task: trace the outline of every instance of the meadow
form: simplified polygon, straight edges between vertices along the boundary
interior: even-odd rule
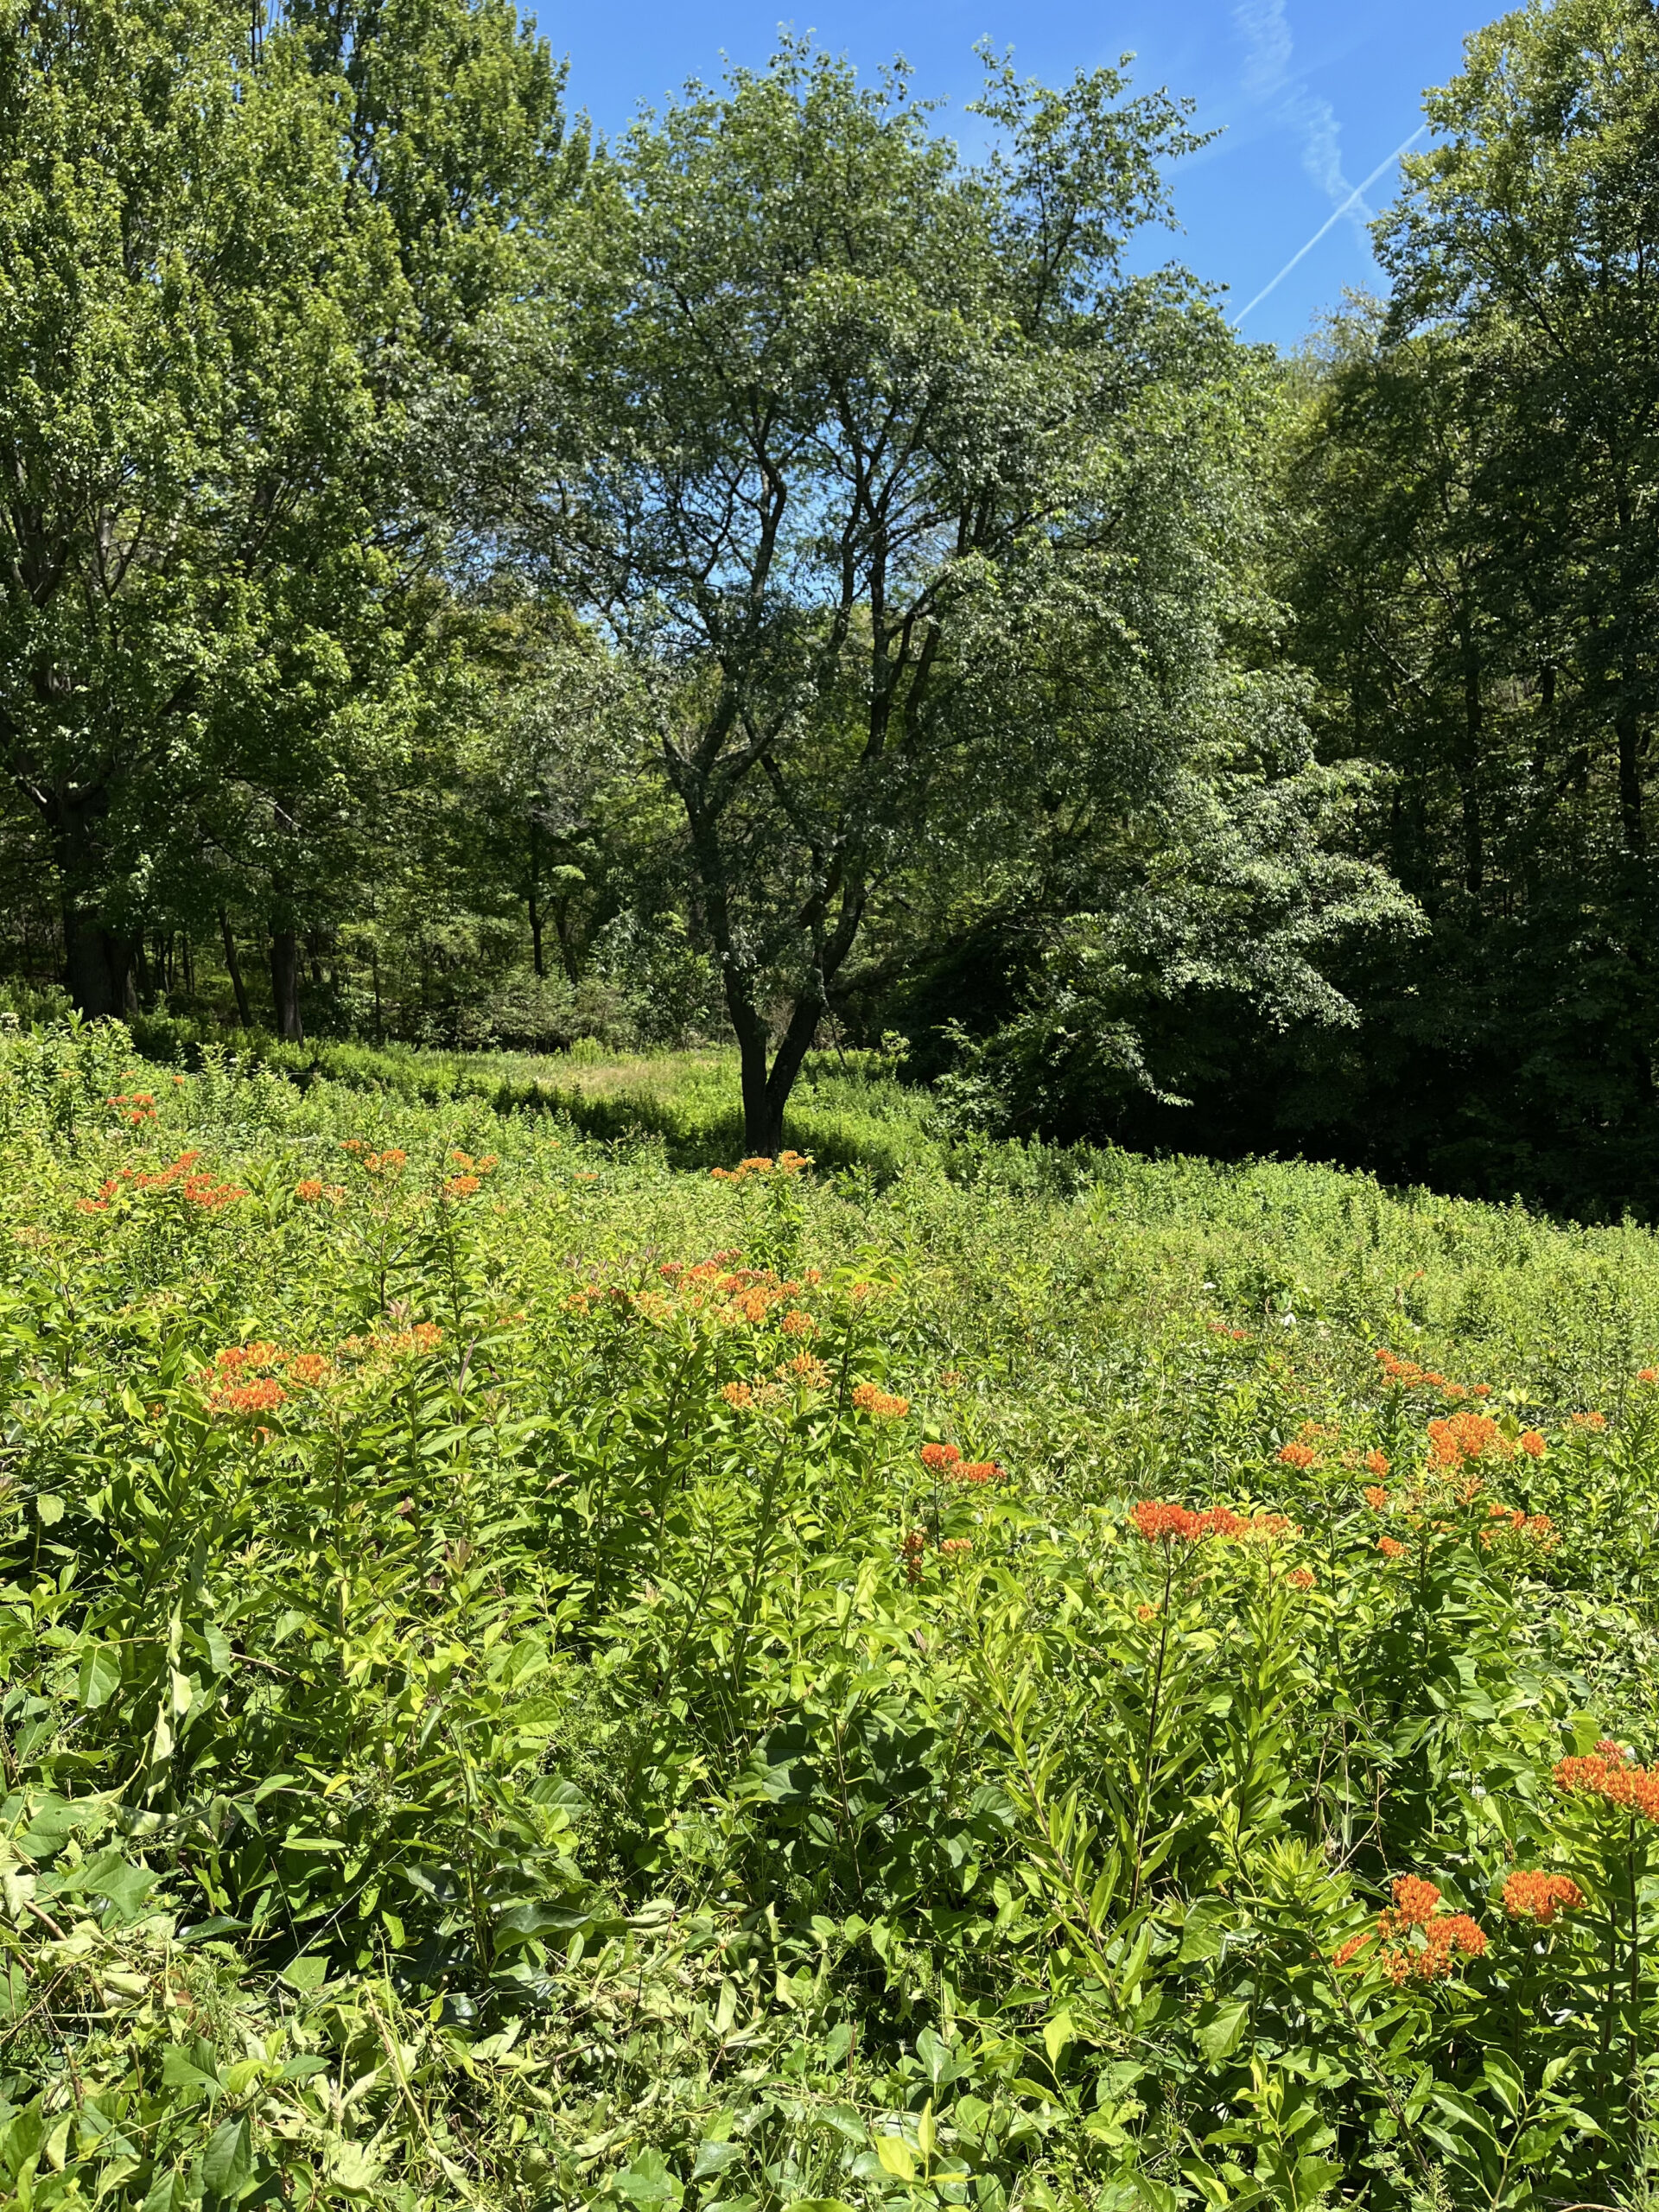
[[[475,1084],[371,1084],[372,1069],[143,1061],[118,1025],[0,1029],[0,2198],[20,2206],[601,2207],[765,2212],[958,2206],[1039,2212],[1649,2206],[1659,2174],[1659,1244],[1640,1227],[1576,1228],[1313,1166],[952,1146],[880,1067],[825,1069],[816,1109],[847,1137],[843,1156],[677,1166],[674,1133]],[[712,1076],[583,1077],[590,1096],[677,1098],[687,1131]]]

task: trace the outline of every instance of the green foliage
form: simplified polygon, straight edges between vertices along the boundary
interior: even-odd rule
[[[733,2205],[1317,2206],[1339,2184],[1380,2210],[1639,2200],[1658,1992],[1650,1822],[1559,1789],[1552,1770],[1605,1737],[1653,1749],[1656,1388],[1634,1372],[1659,1337],[1659,1255],[1644,1230],[1580,1231],[1314,1169],[1100,1157],[1075,1195],[1017,1185],[1013,1154],[963,1184],[921,1160],[887,1187],[778,1166],[696,1177],[463,1097],[436,1105],[209,1064],[145,1085],[115,1030],[7,1030],[0,1042],[8,1268],[0,1325],[8,1418],[0,1620],[5,1796],[0,1813],[0,2152],[20,2202]],[[1232,1538],[1146,1535],[1129,1509],[1146,1498],[1232,1512]],[[1378,1919],[1402,1875],[1433,1884],[1456,1941]],[[1584,1897],[1542,1923],[1504,1910],[1514,1871],[1558,1873]],[[1459,1417],[1473,1455],[1437,1470],[1427,1424]]]

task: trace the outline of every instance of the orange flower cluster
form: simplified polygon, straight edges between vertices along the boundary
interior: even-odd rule
[[[1519,1451],[1536,1459],[1541,1459],[1547,1450],[1546,1440],[1537,1430],[1527,1430],[1517,1440],[1517,1447]]]
[[[424,1321],[403,1331],[375,1332],[367,1336],[358,1334],[346,1338],[340,1347],[343,1354],[358,1360],[385,1359],[412,1355],[423,1356],[434,1351],[442,1340],[443,1332],[440,1325]]]
[[[1465,1386],[1447,1381],[1441,1374],[1403,1358],[1384,1346],[1373,1353],[1382,1370],[1385,1382],[1402,1389],[1433,1388],[1454,1402],[1470,1395],[1483,1399],[1491,1395],[1491,1385],[1484,1383]]]
[[[77,1200],[78,1210],[87,1214],[106,1212],[111,1200],[124,1190],[130,1192],[158,1192],[177,1188],[187,1203],[203,1211],[215,1211],[246,1196],[244,1189],[218,1182],[211,1174],[195,1172],[195,1164],[201,1155],[196,1150],[184,1153],[165,1168],[151,1173],[130,1166],[101,1185],[97,1198]]]
[[[899,1555],[908,1584],[914,1586],[922,1580],[923,1561],[927,1549],[927,1539],[921,1529],[912,1529],[906,1535],[901,1542]]]
[[[1558,1763],[1553,1773],[1555,1788],[1566,1796],[1599,1797],[1612,1808],[1637,1814],[1647,1819],[1659,1823],[1659,1768],[1643,1767],[1632,1763],[1618,1744],[1605,1739],[1598,1743],[1591,1755],[1567,1757]]]
[[[1304,1592],[1314,1586],[1315,1579],[1313,1570],[1306,1566],[1293,1568],[1285,1578],[1288,1586]]]
[[[766,1321],[777,1307],[799,1297],[804,1285],[799,1280],[784,1280],[767,1270],[732,1269],[728,1263],[740,1255],[724,1251],[693,1266],[677,1262],[664,1262],[658,1273],[669,1289],[667,1298],[649,1293],[634,1294],[632,1303],[646,1318],[660,1321],[675,1313],[705,1317],[720,1326],[756,1326]],[[627,1293],[613,1294],[618,1303],[627,1303]],[[590,1291],[577,1296],[592,1299],[600,1294]],[[787,1333],[805,1333],[797,1329]]]
[[[215,1390],[211,1395],[210,1403],[214,1411],[244,1414],[273,1411],[285,1402],[288,1395],[276,1378],[265,1377]]]
[[[992,1461],[969,1462],[963,1459],[960,1448],[951,1444],[929,1442],[920,1448],[919,1457],[924,1466],[950,1483],[978,1486],[1005,1478],[1005,1471]]]
[[[1176,1540],[1192,1544],[1210,1537],[1244,1543],[1272,1542],[1294,1539],[1302,1532],[1284,1515],[1261,1511],[1246,1517],[1225,1507],[1213,1507],[1198,1514],[1174,1503],[1144,1500],[1135,1506],[1130,1517],[1136,1530],[1147,1542],[1167,1542]]]
[[[795,1308],[784,1314],[781,1325],[783,1332],[787,1337],[809,1338],[817,1333],[817,1325],[810,1314],[802,1309]]]
[[[354,1138],[342,1141],[340,1148],[348,1154],[372,1176],[394,1178],[401,1173],[407,1163],[408,1154],[400,1147],[389,1147],[381,1151],[370,1150],[364,1140]]]
[[[1465,1411],[1444,1419],[1429,1421],[1426,1427],[1430,1446],[1430,1462],[1435,1468],[1454,1470],[1470,1462],[1484,1459],[1508,1459],[1514,1456],[1516,1446],[1494,1419],[1471,1411]]]
[[[1380,1512],[1387,1509],[1389,1500],[1389,1492],[1387,1488],[1381,1485],[1366,1486],[1363,1493],[1367,1504],[1372,1510]]]
[[[1444,1979],[1455,1971],[1459,1956],[1475,1958],[1484,1955],[1489,1947],[1487,1936],[1467,1913],[1446,1913],[1437,1885],[1414,1875],[1396,1878],[1392,1886],[1393,1907],[1379,1916],[1376,1933],[1383,1948],[1380,1963],[1396,1986],[1411,1978],[1429,1980]],[[1421,1932],[1422,1942],[1415,1945],[1410,1940],[1413,1930]]]
[[[754,1395],[752,1387],[746,1382],[733,1381],[722,1386],[721,1395],[726,1402],[736,1410],[749,1410],[754,1405]]]
[[[1498,1538],[1513,1535],[1544,1552],[1554,1549],[1560,1541],[1560,1534],[1548,1514],[1527,1515],[1520,1509],[1506,1508],[1496,1500],[1489,1507],[1489,1526],[1481,1531],[1481,1544],[1489,1549]]]
[[[454,1171],[442,1184],[442,1195],[454,1201],[474,1195],[481,1185],[482,1179],[491,1173],[498,1163],[498,1156],[492,1154],[476,1159],[458,1148],[450,1152],[449,1161]]]
[[[1390,1461],[1385,1453],[1379,1449],[1374,1448],[1365,1455],[1363,1465],[1367,1471],[1380,1478],[1387,1475],[1390,1470]]]
[[[1248,1341],[1248,1332],[1242,1328],[1234,1327],[1221,1322],[1212,1320],[1206,1325],[1211,1332],[1233,1342],[1242,1343]]]
[[[322,1387],[335,1378],[334,1363],[319,1352],[286,1352],[273,1343],[262,1341],[226,1348],[215,1355],[208,1402],[211,1411],[241,1414],[270,1411],[286,1402],[291,1391],[277,1378],[280,1374],[289,1385],[308,1389]]]
[[[119,1117],[130,1126],[136,1128],[157,1117],[153,1095],[146,1092],[130,1094],[118,1094],[106,1098],[106,1105],[124,1109]]]
[[[1594,1432],[1605,1431],[1607,1424],[1605,1414],[1598,1411],[1581,1412],[1569,1415],[1569,1424],[1573,1427]]]
[[[1310,1467],[1318,1457],[1317,1448],[1310,1444],[1291,1440],[1282,1446],[1277,1455],[1281,1463],[1300,1469]]]
[[[299,1202],[309,1204],[326,1199],[337,1207],[345,1201],[348,1194],[343,1185],[326,1184],[319,1179],[302,1179],[295,1185],[294,1195]]]
[[[871,1382],[862,1382],[855,1385],[851,1394],[851,1402],[857,1410],[876,1418],[896,1419],[907,1415],[910,1409],[909,1398],[887,1393]]]
[[[1659,1383],[1659,1367],[1647,1366],[1637,1370],[1635,1378],[1638,1382],[1649,1385]]]
[[[1408,1548],[1404,1542],[1385,1535],[1378,1540],[1377,1549],[1386,1559],[1394,1560],[1405,1556]]]
[[[775,1370],[779,1379],[808,1389],[821,1391],[829,1389],[831,1380],[830,1372],[823,1362],[810,1352],[801,1351]]]
[[[1554,1921],[1558,1909],[1573,1910],[1581,1907],[1586,1901],[1577,1883],[1565,1876],[1534,1872],[1516,1871],[1506,1878],[1502,1894],[1503,1909],[1512,1918],[1529,1918],[1544,1926]]]
[[[753,1156],[744,1159],[734,1171],[718,1167],[710,1170],[711,1179],[734,1185],[741,1184],[752,1176],[761,1177],[772,1173],[788,1177],[798,1175],[811,1164],[811,1157],[786,1148],[776,1156]]]
[[[964,1560],[974,1548],[972,1540],[966,1538],[946,1538],[940,1542],[939,1550],[943,1558],[952,1563]]]

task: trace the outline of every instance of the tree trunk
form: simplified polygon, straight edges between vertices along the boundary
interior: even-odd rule
[[[130,944],[76,905],[67,894],[62,909],[66,950],[66,983],[73,1005],[86,1019],[123,1018],[137,1011]]]
[[[220,908],[219,916],[227,969],[232,983],[240,1025],[245,1029],[251,1029],[252,1020],[248,996],[238,957],[234,938],[226,910]]]
[[[270,959],[276,1032],[281,1039],[302,1042],[303,1033],[299,1006],[300,945],[297,931],[291,927],[272,929]]]
[[[108,793],[99,790],[76,797],[60,793],[46,810],[60,879],[65,955],[65,980],[73,1004],[86,1019],[120,1018],[137,1010],[131,975],[132,945],[107,927],[100,912],[97,890],[98,862],[93,825],[108,811]]]
[[[1483,741],[1483,708],[1480,662],[1465,602],[1460,622],[1464,683],[1464,725],[1458,768],[1462,813],[1465,887],[1471,897],[1478,897],[1484,884],[1484,838],[1479,780]]]
[[[531,933],[534,973],[539,980],[545,976],[543,935],[543,924],[539,900],[540,878],[540,844],[538,823],[532,814],[529,827],[529,880],[527,893],[528,916]]]
[[[745,1148],[748,1157],[775,1158],[784,1147],[784,1117],[788,1101],[825,1010],[822,1003],[810,994],[797,1001],[784,1037],[768,1066],[769,1031],[741,980],[728,982],[727,1006],[738,1036]]]
[[[1632,706],[1622,703],[1615,718],[1618,741],[1619,807],[1623,841],[1627,853],[1636,855],[1644,851],[1645,841],[1641,766],[1641,732],[1639,717]]]

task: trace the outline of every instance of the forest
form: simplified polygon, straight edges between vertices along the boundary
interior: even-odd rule
[[[0,15],[0,960],[14,1003],[161,1021],[198,1039],[243,1031],[472,1050],[735,1045],[749,1152],[774,1154],[807,1052],[882,1046],[969,1133],[1241,1154],[1299,1153],[1595,1220],[1659,1206],[1653,1001],[1659,181],[1655,16],[1642,0],[1558,0],[1476,33],[1376,232],[1386,296],[1352,299],[1297,353],[1242,342],[1221,297],[1154,251],[1176,164],[1203,139],[1188,103],[1105,68],[1050,90],[987,47],[970,161],[898,64],[867,75],[804,39],[599,141],[547,48],[502,0],[294,1],[268,23],[209,0],[84,4]]]

